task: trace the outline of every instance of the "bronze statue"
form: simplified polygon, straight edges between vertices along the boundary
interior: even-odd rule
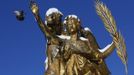
[[[67,29],[67,31],[71,37],[69,41],[67,41],[65,46],[63,50],[65,50],[64,54],[64,58],[65,58],[67,62],[66,67],[67,65],[67,75],[109,75],[109,72],[106,66],[104,61],[105,57],[109,55],[114,49],[115,47],[113,43],[104,53],[100,53],[98,50],[97,45],[96,47],[92,47],[90,44],[90,36],[91,36],[90,34],[87,41],[87,39],[85,40],[80,39],[79,35],[77,34],[79,34],[80,26],[80,20],[74,15],[70,15],[66,18],[65,22]],[[74,51],[75,54],[73,54],[73,49]],[[88,32],[86,33],[90,33],[92,32]]]
[[[54,8],[49,9],[46,13],[46,23],[44,23],[40,17],[39,13],[39,9],[36,3],[35,2],[31,2],[30,7],[34,16],[35,17],[40,28],[43,33],[47,38],[48,39],[47,46],[48,67],[46,70],[45,75],[109,75],[110,73],[106,65],[104,60],[110,55],[115,48],[115,46],[118,47],[114,44],[118,44],[118,42],[115,42],[115,39],[117,39],[117,35],[115,38],[113,33],[113,42],[110,46],[110,47],[105,50],[104,52],[100,52],[99,50],[100,48],[95,38],[91,32],[86,30],[83,30],[85,29],[81,27],[80,19],[77,18],[77,16],[71,15],[70,15],[66,18],[64,24],[67,26],[63,26],[62,18],[62,14],[58,9]],[[61,36],[68,37],[70,38],[64,38]],[[52,11],[54,12],[49,12],[49,10]],[[67,31],[64,30],[65,27]]]
[[[46,48],[48,48],[47,52],[48,56],[48,68],[46,72],[46,75],[54,75],[52,74],[58,75],[62,75],[61,72],[63,71],[60,71],[63,69],[64,72],[64,63],[62,62],[64,62],[62,57],[60,57],[61,55],[60,54],[60,50],[58,53],[55,58],[50,57],[54,55],[51,54],[53,49],[51,49],[51,47],[54,48],[56,47],[57,50],[57,46],[60,46],[62,42],[61,41],[60,43],[61,39],[59,40],[56,36],[55,37],[56,33],[52,32],[52,30],[50,26],[53,26],[57,24],[55,23],[59,23],[57,21],[53,21],[53,19],[51,23],[51,21],[52,20],[48,18],[52,18],[47,16],[46,18],[48,22],[47,27],[41,19],[39,15],[39,11],[37,5],[35,4],[34,3],[31,7],[31,9],[36,19],[39,24],[39,26],[48,39],[49,41],[51,39],[50,45],[48,42],[48,47]],[[61,65],[63,66],[62,69],[60,67],[62,66]],[[80,51],[79,54],[82,54]],[[60,65],[60,66],[58,66],[56,65]],[[60,20],[58,20],[59,21],[60,23]],[[78,52],[77,50],[76,53]],[[57,68],[52,68],[55,67]],[[62,29],[61,27],[60,29]],[[87,55],[89,56],[91,55]],[[90,57],[86,57],[88,58]],[[52,62],[53,61],[55,62]]]
[[[62,25],[61,19],[62,17],[62,13],[56,12],[59,11],[55,8],[51,8],[57,11],[54,12],[49,14],[46,14],[46,20],[47,24],[44,23],[40,17],[39,13],[39,9],[37,5],[35,4],[37,3],[31,3],[30,9],[31,7],[32,12],[34,15],[40,28],[43,33],[47,38],[48,39],[47,48],[48,65],[48,67],[46,71],[45,75],[62,75],[60,71],[61,68],[65,68],[61,65],[63,65],[62,59],[60,55],[60,47],[59,47],[61,43],[60,44],[60,40],[54,35],[61,35],[62,33],[62,28],[63,30]],[[49,10],[51,10],[50,8]]]

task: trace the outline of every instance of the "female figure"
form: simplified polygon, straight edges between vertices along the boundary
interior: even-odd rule
[[[89,39],[84,39],[84,40],[80,38],[79,34],[78,36],[80,29],[80,21],[77,17],[73,15],[69,15],[66,19],[65,22],[67,30],[67,31],[71,37],[70,36],[70,40],[67,40],[64,46],[64,49],[62,50],[66,50],[64,52],[64,57],[67,62],[66,67],[66,69],[67,75],[109,75],[109,69],[108,71],[106,64],[105,66],[104,58],[110,54],[114,49],[114,44],[113,44],[103,53],[99,52],[97,48],[96,49],[91,46],[88,40]]]

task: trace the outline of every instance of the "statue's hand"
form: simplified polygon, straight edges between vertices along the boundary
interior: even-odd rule
[[[33,14],[38,14],[39,13],[39,9],[37,5],[34,1],[31,1],[30,4],[30,9],[31,9]]]

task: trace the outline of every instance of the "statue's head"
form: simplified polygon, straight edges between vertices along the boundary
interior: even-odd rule
[[[46,21],[49,28],[55,32],[57,33],[55,34],[60,34],[62,30],[62,18],[63,14],[56,8],[49,8],[47,12],[46,13]]]
[[[49,8],[47,12],[46,13],[46,20],[48,24],[59,24],[57,23],[61,22],[63,14],[56,8]]]
[[[65,19],[64,23],[66,27],[66,29],[69,34],[73,34],[78,32],[80,28],[80,19],[75,15],[68,15]]]

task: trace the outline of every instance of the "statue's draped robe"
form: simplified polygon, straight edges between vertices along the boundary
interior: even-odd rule
[[[99,50],[98,52],[99,47],[94,37],[91,32],[89,32],[85,34],[88,39],[86,42],[81,40],[76,43],[72,42],[71,43],[71,44],[66,42],[65,48],[64,57],[67,61],[66,66],[66,74],[69,75],[109,75],[110,73],[106,65],[104,60],[102,59],[96,59],[96,55],[100,53]],[[71,52],[75,49],[76,53],[77,53],[77,49],[79,49],[78,52],[78,54],[74,54]],[[86,52],[86,50],[88,54],[91,54],[89,55],[85,56],[87,55],[83,53],[82,55],[82,51]],[[75,44],[77,45],[72,45]],[[70,49],[69,47],[70,45]],[[73,50],[71,50],[72,48]]]
[[[81,29],[81,36],[82,36],[88,39],[88,44],[89,42],[90,46],[92,49],[97,51],[98,53],[98,51],[101,52],[99,50],[100,48],[94,36],[91,31],[87,31],[83,29]],[[101,59],[101,63],[100,61],[98,64],[97,63],[95,67],[99,70],[100,74],[101,75],[110,75],[110,72],[105,62],[105,59]],[[102,53],[104,58],[105,58],[111,54],[115,48],[114,44],[113,44],[109,47],[110,48],[106,50],[108,51],[106,51],[103,53]]]

